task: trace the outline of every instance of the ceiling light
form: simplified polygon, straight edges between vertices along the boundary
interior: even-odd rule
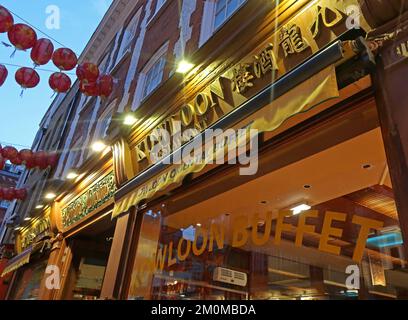
[[[77,178],[79,176],[76,172],[72,171],[73,172],[69,172],[67,176],[68,181],[69,180],[73,180]]]
[[[127,126],[131,126],[135,124],[137,122],[137,118],[133,115],[131,114],[127,114],[129,115],[126,115],[124,119],[123,124]]]
[[[30,221],[32,219],[29,217],[27,217],[23,220],[26,221]]]
[[[92,144],[92,150],[96,152],[101,152],[105,150],[107,146],[106,145],[106,144],[101,141],[97,141]]]
[[[21,227],[17,227],[13,230],[17,231],[21,230]]]
[[[44,208],[44,205],[40,205],[42,204],[38,205],[34,208],[36,209],[40,209]]]
[[[56,194],[55,194],[51,192],[50,192],[46,194],[45,197],[46,199],[51,200],[56,198]]]
[[[299,214],[304,211],[306,211],[311,209],[311,206],[310,206],[306,204],[302,204],[298,205],[290,209],[293,213],[295,215]]]
[[[202,227],[202,224],[201,223],[197,223],[196,226],[198,227]]]
[[[176,72],[184,74],[190,71],[194,66],[194,65],[185,60],[183,60],[179,62]]]

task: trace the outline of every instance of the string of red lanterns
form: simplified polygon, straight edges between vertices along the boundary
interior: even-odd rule
[[[54,153],[48,153],[43,151],[33,152],[28,149],[24,149],[19,151],[15,148],[11,146],[7,146],[2,148],[0,144],[0,171],[4,167],[6,160],[9,160],[12,164],[17,165],[24,165],[28,169],[38,168],[43,171],[49,167],[55,167],[58,162],[58,154]]]
[[[10,188],[0,188],[0,200],[5,200],[9,201],[16,200],[25,200],[27,197],[27,193],[28,195],[27,189],[23,188],[22,189]]]
[[[112,94],[114,82],[112,76],[107,74],[101,76],[97,65],[87,62],[77,66],[78,59],[75,53],[69,48],[59,48],[54,51],[54,46],[50,40],[45,38],[37,39],[37,34],[33,28],[24,23],[14,24],[14,19],[11,13],[4,7],[0,5],[0,33],[7,33],[10,43],[15,47],[15,51],[31,49],[30,57],[34,64],[34,68],[23,67],[17,70],[15,77],[16,82],[24,89],[36,87],[40,81],[40,77],[34,69],[38,66],[44,65],[52,60],[53,64],[61,71],[52,74],[49,78],[49,85],[51,89],[58,93],[65,93],[72,87],[71,79],[62,71],[69,71],[77,67],[76,74],[80,83],[80,91],[87,96],[98,96],[104,99]],[[8,75],[8,70],[4,65],[0,65],[0,87],[4,84]]]

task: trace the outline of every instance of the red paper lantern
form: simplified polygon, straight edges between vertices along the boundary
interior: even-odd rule
[[[31,169],[35,167],[36,165],[34,160],[34,156],[32,151],[28,149],[23,149],[19,151],[19,156],[23,163],[26,167],[27,169]]]
[[[97,82],[99,95],[104,98],[105,98],[109,97],[112,93],[113,89],[113,77],[109,75],[103,75],[99,77]]]
[[[8,71],[6,67],[5,66],[0,64],[0,88],[3,85],[6,80],[8,75]]]
[[[3,199],[8,201],[12,201],[14,199],[15,195],[14,188],[3,188]]]
[[[14,22],[13,16],[11,14],[7,9],[2,6],[0,6],[0,33],[4,33],[9,31],[12,26],[13,26]]]
[[[15,192],[15,198],[19,200],[25,200],[27,197],[27,193],[28,195],[27,189],[16,189]]]
[[[0,157],[0,170],[3,170],[4,166],[5,166],[6,160],[1,154]]]
[[[44,170],[45,169],[48,167],[48,156],[46,152],[42,151],[37,151],[39,152],[35,152],[33,156],[35,165],[40,169]]]
[[[76,74],[79,80],[85,82],[85,80],[88,82],[96,82],[99,76],[99,71],[98,66],[92,63],[83,63],[83,64],[77,66]]]
[[[37,38],[36,32],[29,26],[25,24],[16,24],[12,26],[8,32],[8,37],[10,41],[15,47],[18,50],[26,50],[31,48],[36,44]]]
[[[48,63],[51,59],[53,54],[54,48],[54,47],[51,41],[47,39],[43,38],[38,40],[37,41],[31,51],[30,55],[32,60],[34,61],[35,65],[44,65]]]
[[[10,160],[16,158],[18,156],[18,152],[17,149],[11,146],[7,146],[3,148],[2,148],[1,152],[3,157],[6,159]]]
[[[58,48],[54,53],[52,57],[52,60],[55,65],[61,70],[68,71],[74,69],[77,64],[77,57],[76,55],[71,49],[67,48]]]
[[[40,78],[38,74],[34,69],[30,68],[23,67],[23,68],[18,69],[15,75],[15,79],[18,84],[20,84],[21,87],[26,88],[32,88],[37,86],[40,81]]]
[[[34,155],[32,158],[24,162],[24,164],[26,168],[27,169],[29,170],[35,168],[36,166],[36,164],[34,160]]]
[[[23,162],[20,157],[18,153],[15,157],[10,159],[10,162],[15,165],[22,165]]]
[[[19,151],[19,157],[23,162],[24,163],[28,161],[32,160],[33,156],[33,154],[31,150],[27,149],[23,149]]]
[[[48,153],[47,161],[48,165],[53,168],[57,166],[59,158],[59,155],[56,153],[50,153],[49,155]]]
[[[58,73],[54,73],[50,76],[49,80],[49,84],[52,89],[56,92],[60,93],[64,93],[68,91],[70,89],[71,85],[71,79],[66,74],[59,72]]]
[[[86,82],[81,81],[80,84],[80,91],[86,95],[87,96],[99,96],[99,88],[97,83],[95,82],[90,82],[84,81]]]

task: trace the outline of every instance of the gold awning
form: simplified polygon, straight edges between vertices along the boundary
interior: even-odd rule
[[[315,75],[275,100],[265,107],[247,118],[251,125],[251,129],[255,129],[259,132],[271,132],[279,128],[288,120],[296,115],[304,113],[325,102],[339,97],[336,75],[334,66],[330,66]],[[157,192],[162,191],[173,184],[181,182],[184,177],[191,173],[197,173],[204,169],[206,165],[201,163],[197,164],[190,164],[172,165],[153,178],[145,182],[139,187],[115,202],[112,218],[116,217],[123,213],[127,212],[132,206],[136,206],[143,200],[148,199],[155,195]]]
[[[8,261],[7,265],[6,266],[1,275],[1,277],[3,277],[8,274],[18,269],[24,265],[29,263],[32,251],[32,248],[30,248]]]

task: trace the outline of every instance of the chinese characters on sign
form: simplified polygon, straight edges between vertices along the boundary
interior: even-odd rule
[[[316,53],[325,46],[338,38],[339,34],[347,31],[347,18],[346,9],[352,3],[357,4],[358,0],[339,1],[321,0],[307,8],[291,19],[284,25],[273,33],[270,39],[248,55],[213,81],[190,100],[177,108],[175,112],[168,116],[154,129],[140,140],[134,150],[139,164],[138,171],[143,170],[152,165],[151,152],[158,141],[157,129],[166,128],[171,137],[177,136],[178,132],[193,129],[197,132],[201,132],[231,111],[236,108],[263,88],[294,68],[303,60]],[[170,151],[174,150],[192,139],[194,135],[184,138],[179,138],[179,143],[172,145]],[[176,122],[181,122],[181,128],[176,126]],[[323,30],[330,31],[325,34]]]
[[[268,46],[262,50],[259,54],[254,56],[254,61],[252,65],[246,63],[242,63],[237,66],[233,69],[233,76],[232,80],[233,90],[239,93],[243,93],[249,88],[253,87],[254,85],[252,81],[255,77],[259,79],[265,75],[269,72],[278,70],[276,61],[273,50],[273,45],[268,43]]]
[[[401,57],[408,58],[408,41],[404,41],[397,46],[396,51],[397,55]]]
[[[62,209],[62,218],[64,227],[68,227],[79,221],[92,212],[113,198],[116,188],[114,178],[114,174],[110,173],[100,181],[91,186],[88,190],[68,204],[65,208]]]
[[[276,61],[273,50],[273,46],[272,44],[268,44],[268,45],[259,55],[255,55],[254,58],[255,58],[254,65],[254,73],[257,78],[260,78],[266,74],[270,71],[276,71],[278,70]]]
[[[241,63],[236,67],[233,70],[233,90],[239,93],[243,93],[249,88],[253,87],[254,85],[252,81],[254,77],[249,69],[250,65]]]
[[[263,77],[269,72],[278,71],[278,65],[275,56],[273,44],[268,44],[260,53],[253,56],[254,60],[252,63],[240,63],[232,69],[232,90],[242,95],[247,90],[254,87],[254,81]],[[295,23],[291,23],[282,27],[279,33],[279,47],[282,49],[285,59],[292,55],[299,54],[310,48],[308,41],[302,33],[302,29]],[[326,6],[317,5],[316,8],[316,14],[313,23],[310,28],[313,39],[316,39],[320,34],[323,26],[327,28],[332,28],[340,24],[344,19],[344,14],[336,8],[333,9]]]
[[[306,40],[302,36],[301,29],[296,25],[294,24],[289,26],[284,26],[281,31],[279,36],[280,38],[280,44],[286,57],[292,54],[300,53],[307,49],[309,46]]]
[[[35,239],[39,236],[44,234],[49,231],[50,231],[50,220],[49,216],[47,216],[43,218],[34,223],[30,228],[21,235],[21,246],[22,250],[26,249],[27,248],[32,244],[34,243]]]
[[[315,22],[312,24],[311,29],[312,34],[314,39],[316,39],[319,35],[321,31],[321,26],[320,28],[321,23],[327,28],[332,28],[336,26],[343,21],[343,15],[337,8],[333,9],[326,7],[317,6],[317,14]]]

